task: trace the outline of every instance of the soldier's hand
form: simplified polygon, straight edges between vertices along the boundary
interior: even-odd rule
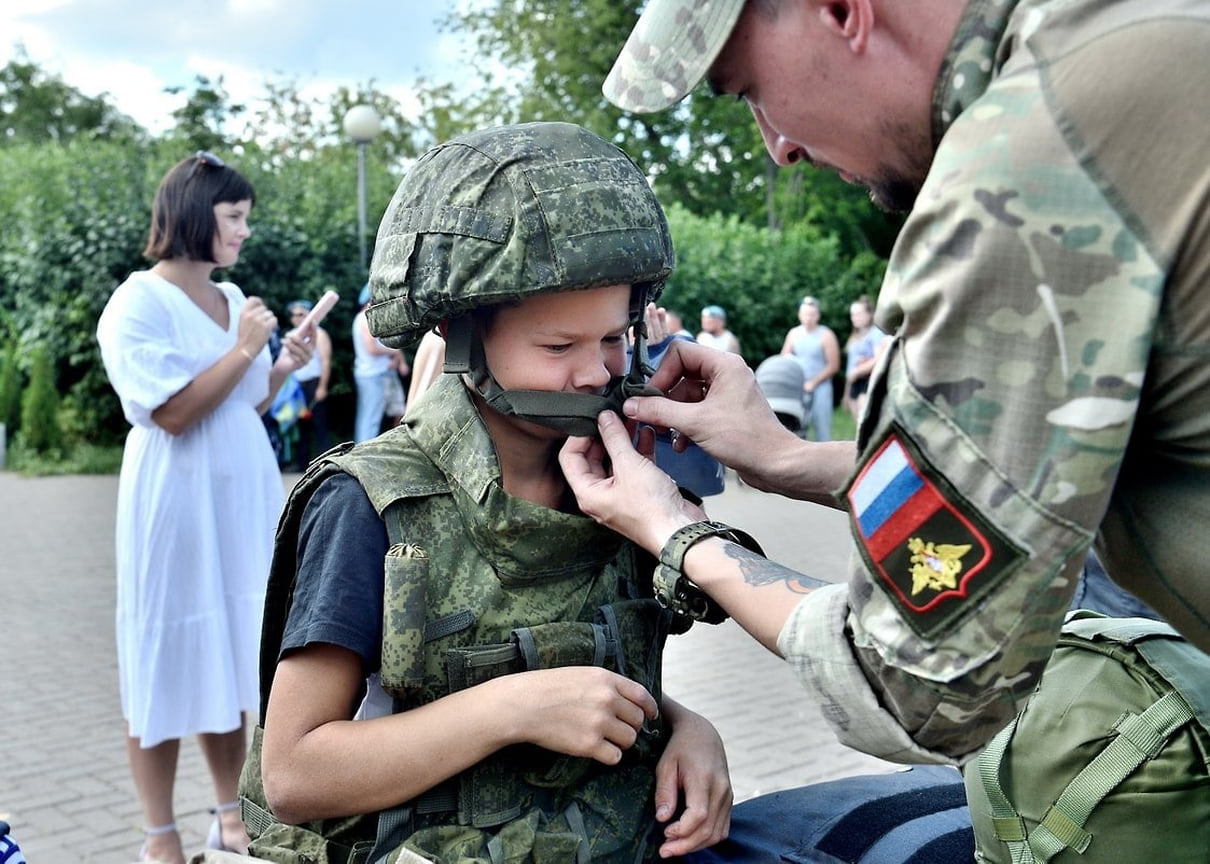
[[[583,513],[637,543],[657,556],[664,543],[678,528],[704,518],[704,512],[681,496],[674,481],[632,446],[629,433],[620,418],[611,412],[603,412],[598,420],[600,438],[570,437],[561,450],[558,461]]]
[[[591,758],[607,765],[618,764],[624,751],[634,745],[643,723],[658,716],[658,705],[648,690],[638,683],[611,671],[595,667],[570,666],[519,673],[515,677],[521,686],[527,717],[518,739],[564,754]]]

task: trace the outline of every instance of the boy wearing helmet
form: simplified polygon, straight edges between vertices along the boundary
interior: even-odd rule
[[[436,326],[447,341],[445,372],[410,408],[401,426],[316,462],[295,489],[279,528],[264,625],[261,722],[241,785],[253,856],[278,861],[398,861],[634,862],[684,854],[721,840],[729,824],[731,793],[721,739],[709,723],[661,694],[660,661],[664,637],[687,623],[651,598],[652,560],[578,511],[557,462],[566,435],[593,427],[597,413],[643,386],[642,347],[626,373],[626,332],[672,270],[673,256],[665,219],[640,170],[619,149],[575,125],[543,123],[490,129],[447,142],[424,155],[400,185],[381,224],[371,272],[370,328],[388,345],[401,348]]]

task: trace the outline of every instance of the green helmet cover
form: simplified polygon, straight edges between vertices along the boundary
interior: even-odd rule
[[[398,186],[380,225],[370,273],[371,300],[367,315],[372,334],[391,347],[405,347],[441,321],[449,322],[446,371],[471,371],[477,388],[494,408],[575,434],[593,434],[598,411],[619,405],[624,396],[644,390],[646,351],[641,315],[647,303],[657,298],[676,261],[666,218],[642,171],[621,149],[575,124],[546,122],[494,127],[455,138],[424,153]],[[632,285],[631,317],[637,328],[631,371],[603,396],[501,390],[486,368],[467,315],[476,308],[519,300],[538,294],[614,285]]]
[[[380,224],[370,275],[371,301],[368,318],[374,335],[390,347],[407,346],[440,321],[452,319],[478,307],[521,299],[529,295],[619,284],[645,285],[652,301],[675,266],[671,238],[664,214],[641,170],[621,149],[583,128],[569,123],[531,123],[490,128],[456,138],[427,151],[400,183]]]

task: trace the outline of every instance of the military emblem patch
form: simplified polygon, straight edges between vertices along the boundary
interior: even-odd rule
[[[848,492],[851,518],[864,559],[916,632],[928,639],[963,615],[975,601],[1004,577],[1023,556],[1023,552],[997,530],[969,504],[948,488],[895,429],[860,471]]]

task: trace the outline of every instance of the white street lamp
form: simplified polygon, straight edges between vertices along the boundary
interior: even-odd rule
[[[358,147],[358,178],[357,182],[360,261],[363,274],[367,272],[366,238],[366,206],[365,153],[367,145],[377,137],[381,130],[380,118],[372,107],[367,105],[356,105],[349,109],[343,120],[344,133]]]

